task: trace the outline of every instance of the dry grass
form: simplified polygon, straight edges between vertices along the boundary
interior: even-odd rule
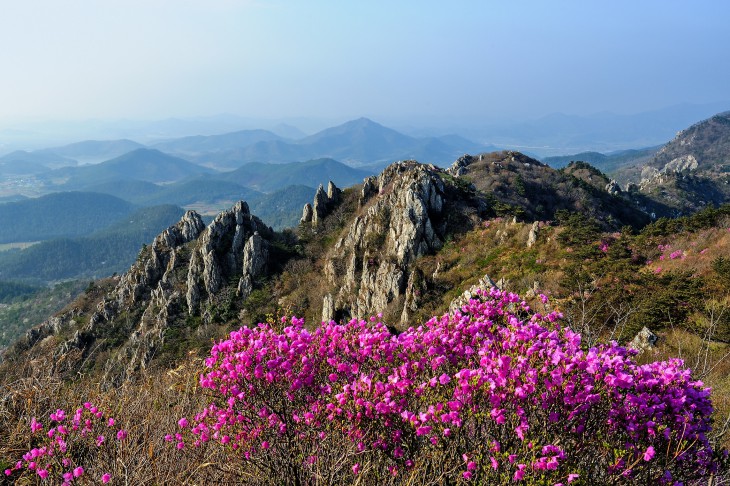
[[[20,379],[3,385],[0,391],[0,466],[4,469],[18,460],[29,449],[38,445],[38,439],[31,436],[29,429],[30,419],[34,417],[46,424],[50,413],[59,408],[72,411],[89,401],[116,419],[118,425],[128,430],[129,435],[122,445],[112,448],[99,448],[86,464],[81,456],[78,461],[86,468],[85,477],[98,479],[107,471],[115,478],[114,484],[212,484],[237,481],[228,457],[213,449],[200,449],[186,450],[184,454],[177,450],[173,444],[164,440],[165,435],[178,431],[177,420],[183,416],[190,416],[202,409],[206,401],[197,385],[194,370],[199,369],[200,362],[191,360],[185,365],[165,373],[143,377],[137,382],[109,389],[82,376],[72,384],[63,382],[51,376]],[[28,478],[31,483],[37,478]]]

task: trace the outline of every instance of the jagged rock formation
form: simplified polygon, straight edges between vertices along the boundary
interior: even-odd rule
[[[648,350],[656,346],[657,341],[659,339],[657,335],[653,333],[650,329],[644,326],[631,341],[628,346],[631,348],[641,352]]]
[[[195,211],[188,211],[176,225],[167,229],[157,236],[149,249],[149,255],[147,259],[144,250],[136,262],[128,272],[124,274],[117,289],[118,296],[116,301],[118,305],[132,305],[148,298],[152,288],[156,286],[163,277],[169,263],[175,266],[175,250],[180,246],[196,239],[204,231],[205,226],[200,216]]]
[[[268,243],[259,235],[258,231],[254,231],[254,234],[249,238],[244,247],[243,254],[242,277],[240,278],[237,290],[237,295],[244,299],[248,297],[253,289],[253,284],[255,280],[266,273],[269,255]]]
[[[342,191],[331,181],[329,181],[326,193],[323,186],[324,185],[320,184],[315,194],[313,204],[306,203],[299,223],[311,223],[315,226],[339,203]]]
[[[244,259],[244,247],[250,238],[256,239],[251,245],[250,252],[259,253],[249,257],[249,266],[252,259],[257,262],[264,259],[265,246],[255,232],[260,232],[270,238],[273,232],[258,218],[250,214],[248,206],[245,202],[239,202],[230,210],[219,214],[203,233],[192,253],[188,270],[186,299],[189,314],[197,313],[203,300],[210,302],[221,287],[233,276],[242,274]],[[244,272],[241,280],[250,279],[254,274]],[[239,289],[249,287],[245,282],[239,282]],[[259,267],[253,270],[260,271]]]
[[[94,309],[86,315],[75,308],[51,319],[29,332],[22,346],[29,348],[48,338],[73,332],[70,339],[62,340],[52,348],[54,373],[72,372],[100,350],[109,348],[115,353],[104,364],[106,380],[111,382],[127,376],[146,366],[164,345],[169,329],[184,326],[188,315],[202,316],[204,325],[212,318],[203,304],[216,304],[223,289],[232,287],[237,290],[239,299],[245,299],[254,287],[256,281],[266,274],[270,256],[268,240],[274,233],[261,220],[250,214],[247,203],[240,201],[231,210],[223,212],[206,228],[200,216],[189,210],[178,223],[159,234],[150,246],[143,249],[137,260],[126,273],[119,278],[115,287],[102,295]],[[114,342],[114,349],[109,347],[109,340]]]
[[[622,192],[621,188],[619,184],[616,180],[612,179],[606,186],[605,188],[606,192],[607,192],[612,195],[617,195],[621,193]]]
[[[405,292],[409,286],[409,265],[419,256],[438,250],[442,245],[443,228],[439,220],[444,207],[444,183],[437,168],[409,161],[392,164],[379,177],[366,179],[360,200],[363,209],[328,254],[325,270],[326,277],[331,286],[338,289],[334,299],[334,312],[329,302],[330,297],[325,297],[323,317],[348,315],[361,317],[384,309],[397,299],[408,299]]]
[[[303,206],[303,211],[301,219],[300,218],[300,223],[311,223],[313,218],[313,209],[311,204],[307,203]]]

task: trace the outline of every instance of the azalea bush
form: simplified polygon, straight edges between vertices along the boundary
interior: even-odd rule
[[[4,471],[5,476],[16,481],[23,477],[45,480],[53,484],[69,485],[74,482],[91,483],[110,483],[113,474],[109,471],[100,472],[92,466],[104,456],[119,456],[123,454],[120,449],[124,448],[128,433],[124,428],[120,428],[114,419],[90,402],[86,402],[71,414],[60,408],[50,414],[47,421],[32,418],[29,425],[31,442],[36,445],[23,455],[22,459]]]
[[[492,289],[451,315],[433,318],[424,324],[394,335],[377,317],[340,324],[330,322],[308,331],[301,319],[291,317],[232,332],[229,338],[213,345],[199,383],[211,396],[210,404],[193,417],[182,418],[166,439],[182,451],[213,447],[223,448],[243,480],[249,483],[292,484],[336,483],[503,484],[515,481],[536,484],[673,484],[710,477],[718,466],[709,439],[712,409],[709,389],[693,378],[680,359],[642,365],[633,362],[634,352],[613,344],[585,349],[578,334],[561,325],[559,312],[533,310],[516,295]]]

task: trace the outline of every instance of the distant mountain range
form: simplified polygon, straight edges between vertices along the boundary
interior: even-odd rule
[[[186,155],[191,160],[200,164],[221,169],[238,167],[249,162],[274,163],[286,163],[319,158],[333,158],[353,167],[370,166],[381,168],[396,160],[416,159],[439,165],[447,165],[465,152],[477,152],[496,149],[457,136],[416,138],[408,136],[365,118],[360,118],[297,140],[286,140],[270,132],[254,131],[239,132],[222,136],[192,137],[167,142],[156,147],[168,147]],[[233,146],[232,142],[255,141],[250,144]]]
[[[574,162],[580,161],[588,163],[605,173],[610,174],[623,167],[639,164],[646,162],[661,148],[659,146],[640,149],[636,149],[624,150],[605,154],[597,152],[586,152],[570,155],[546,157],[542,158],[542,162],[547,164],[554,168],[561,168],[567,166],[570,162]]]
[[[156,149],[173,154],[186,154],[191,155],[209,152],[216,152],[224,150],[230,150],[249,146],[259,142],[280,141],[285,139],[270,131],[260,130],[245,130],[217,135],[204,136],[200,135],[179,138],[158,142],[150,145]]]
[[[235,170],[212,176],[212,178],[235,182],[243,186],[249,187],[266,193],[274,191],[290,185],[303,185],[316,188],[320,184],[325,184],[330,180],[340,187],[346,187],[362,182],[365,177],[372,175],[374,172],[351,167],[329,158],[323,158],[304,162],[295,162],[283,164],[261,163],[248,163]]]
[[[512,147],[522,151],[530,151],[543,156],[549,156],[588,151],[605,152],[654,146],[664,143],[685,127],[730,108],[730,101],[702,104],[681,104],[636,114],[624,115],[606,112],[589,115],[571,115],[560,113],[555,113],[530,121],[487,127],[465,128],[460,132],[475,139],[498,145]]]
[[[0,157],[0,177],[7,176],[20,176],[38,174],[46,172],[50,169],[76,165],[78,161],[50,153],[30,152],[19,150]]]

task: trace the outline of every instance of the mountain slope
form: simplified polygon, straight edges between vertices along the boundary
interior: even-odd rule
[[[528,220],[555,220],[559,211],[580,212],[598,220],[608,228],[618,229],[623,225],[642,226],[649,222],[648,216],[625,194],[619,191],[612,194],[608,192],[610,180],[599,171],[591,167],[595,180],[590,181],[574,173],[570,166],[565,170],[558,171],[518,152],[505,151],[475,156],[465,156],[456,161],[449,170],[451,174],[471,182],[476,189],[486,194],[488,203],[494,210],[510,212]]]
[[[86,163],[95,163],[111,159],[145,146],[141,144],[127,139],[121,139],[119,140],[88,140],[74,143],[62,146],[49,148],[36,151],[34,153],[48,154],[52,154],[77,160]]]
[[[259,129],[257,130],[244,130],[218,135],[203,136],[203,135],[185,137],[159,142],[152,144],[155,148],[165,152],[183,154],[197,154],[203,152],[215,152],[245,147],[260,142],[265,142],[279,140],[283,138],[274,133],[266,130]]]
[[[15,202],[0,204],[0,243],[11,242],[36,241],[59,237],[70,237],[84,235],[108,226],[132,212],[133,206],[128,202],[106,194],[79,192],[61,192]]]
[[[373,174],[371,172],[353,168],[332,159],[325,158],[299,162],[280,164],[248,163],[233,171],[224,173],[225,179],[263,192],[270,192],[292,185],[303,185],[316,188],[320,183],[331,180],[339,186],[346,187],[360,182],[366,177]]]
[[[129,214],[109,227],[84,237],[51,239],[37,244],[23,250],[0,253],[0,279],[26,280],[45,282],[69,279],[90,278],[101,278],[116,272],[122,272],[132,264],[141,246],[152,240],[159,232],[179,219],[184,211],[177,206],[166,205],[144,208]]]
[[[661,215],[674,215],[689,214],[709,205],[718,205],[730,201],[730,112],[725,112],[698,123],[678,133],[674,139],[665,145],[652,157],[644,163],[622,169],[619,176],[637,184],[642,193],[666,205],[671,210]]]
[[[75,372],[94,349],[107,349],[116,359],[94,364],[111,379],[128,376],[158,356],[164,363],[181,350],[180,337],[206,339],[231,322],[253,322],[283,306],[313,322],[331,318],[361,317],[381,311],[394,326],[404,326],[425,301],[428,288],[438,296],[446,291],[436,285],[438,270],[425,274],[418,263],[440,254],[451,243],[480,228],[490,218],[505,216],[528,219],[558,214],[557,210],[563,208],[584,213],[595,205],[594,216],[603,219],[606,228],[615,229],[635,221],[637,210],[620,210],[610,207],[631,203],[569,174],[562,174],[521,154],[506,152],[459,159],[448,172],[433,166],[410,161],[393,164],[376,177],[368,177],[362,185],[341,191],[331,184],[327,192],[317,190],[312,211],[317,217],[301,224],[296,232],[275,233],[241,201],[217,216],[206,229],[199,215],[190,210],[177,224],[156,237],[151,246],[143,250],[132,267],[115,284],[115,290],[100,295],[89,318],[73,322],[72,312],[30,334],[27,345],[60,332],[57,339],[43,340],[46,351],[62,357],[57,373]],[[576,193],[556,191],[550,196],[565,199],[539,209],[546,200],[522,195],[511,199],[507,186],[520,190],[520,175],[535,184],[564,184]]]
[[[97,164],[71,168],[58,169],[44,176],[50,181],[56,184],[61,184],[67,188],[81,188],[121,179],[129,179],[157,183],[178,181],[187,177],[213,172],[213,171],[174,156],[168,155],[153,149],[140,148],[110,160]]]

